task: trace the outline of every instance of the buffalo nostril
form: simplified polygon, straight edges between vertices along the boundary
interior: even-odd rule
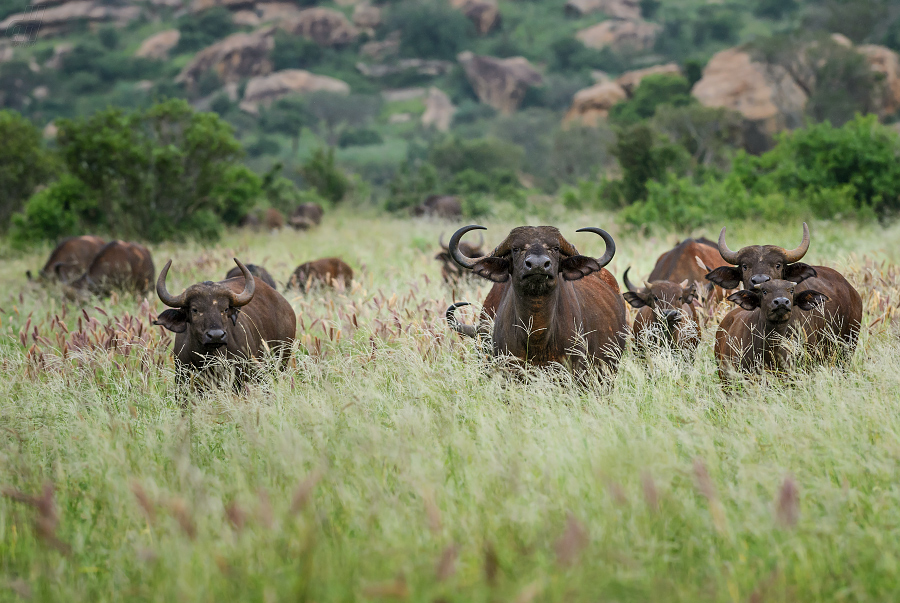
[[[529,260],[525,260],[525,266],[527,269],[531,269],[532,267],[532,262]]]
[[[551,264],[549,260],[548,260],[544,262],[543,267],[548,270],[550,269]]]
[[[792,302],[787,298],[781,297],[776,299],[772,302],[778,307],[782,307],[789,308]]]

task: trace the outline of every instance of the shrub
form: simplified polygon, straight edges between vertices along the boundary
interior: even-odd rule
[[[375,96],[356,94],[345,95],[327,92],[319,92],[308,95],[307,105],[310,118],[309,125],[331,145],[337,144],[342,128],[357,128],[365,125],[378,114],[381,104],[380,98]]]
[[[611,108],[609,116],[610,122],[619,125],[632,125],[643,119],[651,118],[655,113],[658,107],[666,105],[677,107],[685,106],[695,102],[690,93],[690,85],[687,79],[681,76],[666,74],[657,74],[648,76],[642,79],[640,84],[635,90],[632,98],[627,101],[616,104]]]
[[[11,240],[17,247],[42,240],[54,240],[81,232],[85,222],[97,219],[97,204],[88,187],[79,179],[70,175],[64,175],[61,179],[31,197],[25,205],[23,212],[12,216]]]
[[[323,58],[323,50],[313,41],[302,36],[293,36],[279,30],[275,35],[275,44],[271,56],[274,70],[293,69],[306,69],[318,63]]]
[[[348,129],[341,133],[337,144],[342,148],[353,146],[362,146],[383,144],[383,137],[377,131],[360,127],[359,129]]]
[[[438,186],[438,171],[432,164],[425,162],[418,163],[409,161],[402,165],[389,185],[389,195],[385,203],[385,209],[389,211],[397,211],[410,208],[420,203],[427,195],[435,194]]]
[[[334,148],[319,148],[311,158],[300,167],[299,171],[305,182],[317,191],[319,195],[334,203],[340,202],[346,194],[349,188],[349,181],[346,175],[335,165]]]
[[[13,111],[0,111],[0,140],[4,141],[0,147],[0,222],[0,231],[5,231],[8,226],[10,217],[13,213],[20,210],[36,186],[47,181],[56,169],[55,158],[43,148],[41,133],[30,121]]]
[[[521,148],[495,138],[485,138],[469,140],[464,140],[452,136],[434,145],[429,154],[429,161],[434,165],[446,176],[458,173],[468,169],[487,174],[497,170],[519,170],[523,157],[523,152]]]
[[[245,148],[249,156],[256,158],[265,155],[273,155],[279,153],[281,148],[277,140],[269,136],[261,135],[251,142],[244,145]]]
[[[0,64],[0,107],[21,111],[25,109],[31,102],[30,94],[35,87],[44,83],[45,77],[40,73],[33,72],[25,60],[17,59]]]
[[[687,162],[686,153],[682,147],[673,144],[666,139],[662,139],[647,125],[642,123],[634,126],[619,129],[611,152],[619,162],[623,175],[621,181],[611,181],[602,194],[607,195],[611,203],[620,205],[633,203],[646,198],[648,182],[662,180],[671,169],[683,173]]]
[[[386,21],[386,29],[390,31],[397,30],[401,32],[400,49],[401,55],[418,58],[455,60],[457,54],[464,49],[474,30],[472,23],[459,11],[442,2],[423,0],[407,0],[392,7]]]
[[[109,50],[114,50],[119,46],[120,36],[118,29],[112,26],[101,27],[97,33],[97,38],[102,46]]]
[[[711,167],[721,169],[728,168],[734,151],[742,146],[743,130],[743,118],[739,113],[723,108],[704,107],[697,102],[683,106],[660,105],[657,109],[651,123],[653,128],[684,148],[690,154],[695,170]]]
[[[172,53],[177,54],[192,52],[204,48],[229,35],[236,30],[231,13],[226,7],[215,7],[203,11],[198,14],[188,14],[180,18],[177,26],[180,32],[179,42]]]
[[[87,192],[84,196],[91,200],[92,213],[79,209],[75,221],[85,228],[106,230],[116,236],[158,241],[193,236],[205,238],[215,237],[223,222],[232,224],[249,204],[248,199],[259,193],[258,179],[237,163],[243,153],[229,126],[213,113],[196,113],[184,100],[170,100],[150,108],[127,114],[118,109],[107,109],[88,118],[59,121],[58,147],[71,176],[79,181]],[[27,211],[16,222],[23,231],[35,232],[39,230]],[[68,180],[65,191],[76,190]],[[41,200],[38,207],[46,207],[49,201]]]

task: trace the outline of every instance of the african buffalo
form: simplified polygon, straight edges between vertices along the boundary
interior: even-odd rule
[[[88,268],[93,259],[106,243],[103,239],[95,236],[80,236],[64,239],[54,250],[38,275],[41,280],[56,280],[65,284],[81,276]],[[31,281],[32,277],[31,271],[26,271],[27,278]]]
[[[108,295],[114,290],[137,293],[142,295],[148,292],[154,276],[155,270],[150,251],[140,244],[115,240],[106,244],[95,256],[82,276],[71,283],[71,288],[78,292],[87,292],[93,295],[102,296]]]
[[[493,316],[492,348],[495,355],[509,354],[521,360],[538,366],[553,363],[567,364],[578,370],[593,367],[615,372],[625,342],[624,334],[627,327],[625,307],[613,278],[603,267],[611,261],[615,253],[615,243],[609,234],[598,228],[582,228],[577,232],[592,232],[602,237],[606,244],[605,254],[597,259],[582,255],[552,226],[514,228],[500,245],[489,255],[471,258],[461,254],[459,243],[462,236],[473,229],[485,230],[480,226],[467,226],[457,231],[450,240],[449,252],[458,264],[495,283],[484,303],[482,317],[478,327],[458,324],[452,312],[464,303],[453,304],[447,311],[447,322],[453,330],[470,337],[485,331],[489,317]]]
[[[462,207],[459,198],[455,196],[443,195],[429,195],[420,205],[416,206],[412,209],[413,216],[427,216],[448,219],[459,218],[462,214]]]
[[[629,267],[624,273],[623,280],[627,290],[622,296],[630,305],[639,310],[633,324],[633,336],[639,352],[644,352],[649,345],[667,345],[685,351],[692,356],[699,342],[700,332],[695,305],[697,294],[696,283],[685,279],[679,284],[666,280],[651,280],[642,288],[635,287],[628,278]]]
[[[319,204],[312,202],[307,202],[299,205],[292,213],[289,219],[289,224],[294,228],[300,230],[305,230],[314,226],[318,226],[321,222],[324,212],[322,208]]]
[[[241,276],[217,282],[205,282],[192,285],[179,295],[171,295],[166,289],[166,277],[172,261],[168,261],[158,277],[156,288],[160,300],[171,308],[161,313],[153,323],[176,333],[174,351],[179,379],[183,382],[189,371],[204,369],[218,359],[228,359],[246,362],[263,358],[269,350],[280,362],[282,368],[286,366],[296,331],[296,317],[292,308],[284,297],[268,285],[255,279],[247,267],[235,258]],[[239,385],[246,376],[246,364],[240,363],[234,385]]]
[[[726,381],[733,372],[754,373],[764,370],[782,370],[788,367],[791,359],[791,346],[788,340],[798,334],[807,353],[814,359],[823,360],[826,348],[825,344],[829,336],[826,332],[827,324],[820,307],[829,300],[825,294],[809,288],[799,291],[800,286],[791,280],[771,279],[758,285],[752,290],[740,290],[727,298],[739,305],[723,318],[716,333],[715,352],[720,380]]]
[[[823,310],[828,327],[841,344],[847,358],[855,351],[862,318],[862,301],[860,295],[840,273],[828,267],[814,266],[799,262],[809,249],[810,238],[808,226],[804,221],[802,242],[796,249],[788,250],[772,245],[757,245],[745,247],[736,252],[729,249],[725,240],[725,227],[721,230],[718,243],[718,248],[722,258],[730,265],[717,268],[706,275],[707,279],[726,289],[736,288],[742,283],[747,290],[774,279],[783,279],[797,284],[797,293],[807,290],[815,290],[827,297]]]
[[[727,264],[722,260],[715,243],[703,237],[697,239],[684,239],[672,249],[659,256],[653,269],[648,278],[649,281],[668,281],[679,283],[686,279],[691,283],[698,283],[698,290],[705,284],[704,298],[715,289],[714,284],[706,282],[705,277],[706,273],[713,269]],[[724,291],[718,290],[713,297],[717,301],[724,299]],[[700,263],[707,268],[702,268]]]
[[[442,278],[447,285],[454,286],[458,284],[463,280],[469,277],[476,278],[471,272],[463,269],[454,261],[450,253],[449,248],[443,241],[442,234],[439,240],[442,251],[434,257],[442,263],[441,272]],[[468,257],[478,257],[484,254],[483,248],[484,242],[483,236],[477,245],[464,242],[459,242],[459,249],[462,254]]]
[[[264,267],[253,264],[247,264],[246,267],[254,277],[259,279],[264,282],[272,288],[277,290],[277,285],[273,278],[270,274]],[[242,275],[240,268],[236,266],[230,269],[224,279],[229,279],[238,277]]]
[[[307,262],[297,267],[288,280],[288,289],[299,289],[303,291],[316,284],[322,284],[330,286],[337,282],[348,284],[353,280],[353,269],[340,258],[330,257]]]
[[[277,230],[283,227],[285,223],[284,215],[276,209],[272,208],[268,208],[265,212],[264,217],[264,223],[267,229],[272,230]]]

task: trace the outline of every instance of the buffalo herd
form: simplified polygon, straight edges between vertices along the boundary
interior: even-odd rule
[[[485,251],[483,236],[477,244],[461,241],[468,232],[486,228],[473,225],[458,229],[438,255],[443,279],[454,291],[468,279],[486,279],[492,283],[475,325],[458,321],[455,311],[469,302],[455,302],[445,311],[451,331],[482,341],[491,354],[534,366],[563,365],[579,375],[599,374],[602,380],[615,373],[629,337],[639,358],[645,358],[652,349],[668,349],[693,359],[706,321],[723,298],[736,305],[716,327],[714,353],[720,378],[726,383],[741,373],[783,372],[800,361],[846,363],[855,350],[862,320],[862,297],[841,274],[830,268],[800,262],[810,247],[809,229],[804,222],[802,243],[792,251],[770,245],[753,245],[733,251],[727,246],[723,227],[717,243],[704,239],[687,239],[660,256],[646,280],[636,287],[626,269],[623,275],[624,293],[606,267],[617,252],[612,235],[597,227],[585,227],[575,232],[599,235],[606,247],[601,258],[582,254],[555,226],[516,227],[490,252]],[[213,363],[231,359],[237,387],[261,365],[250,361],[272,356],[281,367],[287,364],[296,333],[297,317],[266,268],[236,261],[223,281],[195,283],[176,296],[165,286],[171,259],[155,279],[158,298],[168,307],[153,323],[175,333],[174,353],[178,380],[184,382]],[[139,244],[82,236],[60,242],[38,275],[41,281],[57,281],[68,292],[84,295],[110,295],[114,290],[145,294],[156,276],[150,252]],[[314,286],[347,286],[353,279],[353,269],[338,257],[314,260],[296,267],[285,287],[305,292]],[[636,310],[632,326],[628,325],[626,303]],[[296,219],[315,223],[320,216],[311,214]]]

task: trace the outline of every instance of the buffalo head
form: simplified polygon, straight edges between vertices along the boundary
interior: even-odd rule
[[[671,328],[676,327],[683,317],[682,312],[682,307],[691,304],[697,297],[697,293],[695,283],[689,284],[687,278],[680,284],[669,281],[653,281],[645,284],[644,288],[637,288],[631,283],[628,277],[629,268],[624,273],[623,280],[627,290],[622,297],[633,307],[639,309],[645,307],[649,307],[659,319]]]
[[[817,275],[815,269],[808,265],[799,261],[808,251],[810,239],[808,225],[803,222],[803,238],[799,247],[790,251],[774,245],[757,245],[744,247],[736,252],[729,249],[725,241],[726,228],[722,228],[718,242],[718,249],[723,259],[735,267],[722,266],[705,275],[707,279],[725,289],[735,289],[743,282],[745,288],[749,289],[759,284],[775,279],[783,279],[797,283]]]
[[[601,269],[611,261],[615,253],[615,244],[611,236],[601,229],[593,227],[580,229],[576,232],[592,232],[602,237],[607,245],[603,256],[597,259],[579,254],[575,247],[564,238],[557,228],[548,226],[514,228],[505,239],[491,254],[479,257],[467,257],[460,251],[460,238],[470,230],[486,230],[485,227],[472,225],[461,228],[452,236],[448,247],[452,257],[462,267],[470,270],[482,277],[498,283],[510,281],[518,294],[530,297],[547,295],[557,287],[560,277],[568,281],[578,280]]]
[[[161,301],[172,309],[162,312],[154,323],[176,333],[182,333],[190,329],[190,339],[205,348],[214,349],[228,344],[228,326],[225,321],[230,320],[233,327],[237,322],[238,314],[241,307],[247,305],[253,298],[255,290],[255,279],[245,265],[236,259],[234,260],[245,279],[244,290],[238,295],[222,284],[209,281],[192,285],[176,297],[167,292],[165,280],[172,261],[168,262],[162,270],[157,281],[157,292]]]
[[[807,290],[795,294],[795,283],[791,281],[778,279],[771,279],[762,283],[751,290],[741,290],[731,295],[727,299],[739,305],[742,309],[750,311],[761,308],[767,323],[775,325],[789,322],[794,306],[807,312],[828,300],[827,296],[817,291]]]

